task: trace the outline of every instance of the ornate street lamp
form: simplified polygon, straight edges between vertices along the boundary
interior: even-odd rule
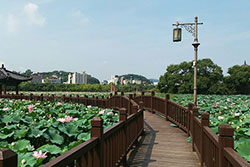
[[[194,103],[197,107],[197,56],[198,46],[201,44],[198,41],[198,25],[204,24],[202,23],[198,23],[198,18],[196,15],[195,20],[195,22],[193,23],[177,23],[172,25],[177,27],[173,30],[173,40],[174,42],[178,42],[181,41],[181,30],[183,27],[194,36],[194,42],[192,44],[194,48],[194,61],[193,65],[194,69]],[[178,26],[182,27],[181,28],[177,28],[179,27]]]

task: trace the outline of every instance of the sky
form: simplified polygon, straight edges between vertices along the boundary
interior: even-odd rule
[[[171,0],[0,0],[0,63],[4,63],[8,69],[22,72],[29,68],[35,72],[42,72],[56,70],[61,70],[75,72],[80,72],[85,71],[100,80],[110,79],[111,75],[119,75],[131,73],[143,75],[149,78],[153,78],[157,79],[164,74],[168,65],[173,64],[178,64],[184,61],[193,61],[194,53],[192,44],[193,40],[193,36],[183,28],[182,33],[182,42],[176,43],[172,42],[173,28],[172,24],[177,22],[184,23],[194,22],[194,17],[198,16],[199,21],[204,23],[198,27],[198,39],[200,43],[198,54],[198,59],[209,58],[216,64],[222,67],[224,75],[227,75],[227,69],[236,64],[241,65],[245,60],[250,64],[250,0],[241,0],[237,1],[233,0],[195,0],[191,1],[181,0],[175,1]]]

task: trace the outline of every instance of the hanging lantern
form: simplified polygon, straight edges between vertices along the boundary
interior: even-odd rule
[[[180,28],[177,28],[173,29],[173,42],[177,42],[181,41],[181,35],[182,29]]]

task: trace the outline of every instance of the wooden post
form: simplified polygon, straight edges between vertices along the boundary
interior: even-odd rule
[[[151,93],[151,110],[153,114],[156,113],[152,110],[154,110],[154,103],[153,105],[154,99],[153,101],[155,94],[155,92],[153,90]]]
[[[100,107],[99,104],[98,97],[96,95],[95,101],[95,105],[99,107]]]
[[[72,102],[72,95],[70,93],[69,98],[69,102]]]
[[[188,135],[190,135],[191,131],[190,133],[191,129],[191,113],[193,106],[193,104],[192,103],[188,103],[188,116],[187,120],[188,124],[187,122]]]
[[[141,101],[145,102],[143,100],[145,99],[143,97],[145,94],[143,90],[141,93]]]
[[[202,128],[201,135],[201,143],[200,141],[201,147],[201,167],[203,167],[204,159],[205,155],[204,148],[207,143],[204,142],[204,134],[205,136],[204,131],[204,127],[207,126],[209,127],[209,113],[205,112],[201,114],[201,123],[202,127],[201,130]]]
[[[43,101],[43,94],[40,95],[40,100]]]
[[[6,95],[6,85],[4,85],[4,95]]]
[[[51,97],[51,101],[54,101],[54,94],[52,94]]]
[[[2,95],[2,85],[0,85],[0,95]]]
[[[18,84],[16,86],[16,95],[18,95],[19,91]]]
[[[116,90],[115,92],[115,96],[117,96],[118,92]]]
[[[121,96],[124,96],[124,91],[121,91]]]
[[[62,98],[62,102],[65,102],[65,94],[63,94]]]
[[[137,105],[133,105],[132,108],[132,114],[137,112],[138,108]]]
[[[169,94],[166,94],[165,97],[165,113],[166,121],[168,121],[168,103],[170,96],[169,98]]]
[[[124,143],[123,144],[123,149],[122,147],[123,151],[123,157],[122,162],[123,166],[126,166],[127,154],[126,147],[127,149],[127,136],[126,131],[127,133],[127,127],[125,123],[125,127],[123,133],[123,139]],[[120,121],[122,121],[126,122],[127,120],[127,110],[125,108],[122,108],[119,110],[120,114],[120,118],[119,116]]]
[[[128,111],[127,111],[129,115],[132,114],[132,110],[131,101],[133,98],[133,94],[129,94],[129,100],[128,107]]]
[[[224,149],[225,147],[229,147],[233,149],[234,147],[234,140],[233,135],[234,137],[234,131],[232,127],[233,126],[231,126],[227,124],[222,124],[218,127],[219,135],[218,139],[219,141],[219,167],[225,167],[227,164],[224,157]]]
[[[192,123],[191,121],[192,125],[192,151],[195,151],[194,144],[195,135],[194,120],[195,117],[198,117],[199,113],[198,112],[198,108],[196,107],[194,107],[192,111],[193,112],[192,115]]]
[[[7,149],[0,148],[0,167],[17,167],[18,163],[18,159],[17,161],[18,157],[17,154],[11,150]]]
[[[79,103],[80,103],[80,96],[78,94],[76,97],[76,102]]]
[[[30,96],[30,100],[33,100],[33,94],[31,92]]]
[[[134,99],[136,97],[136,93],[134,93],[133,95]]]
[[[99,139],[100,143],[98,149],[94,149],[94,162],[96,162],[96,166],[98,167],[102,167],[103,165],[103,161],[104,163],[103,158],[103,119],[100,117],[94,117],[91,121],[91,127],[92,125],[91,132],[91,138],[94,137],[100,138]]]

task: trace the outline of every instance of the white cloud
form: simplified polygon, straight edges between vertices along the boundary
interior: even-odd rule
[[[46,18],[41,15],[38,10],[39,8],[39,6],[33,3],[29,3],[24,6],[24,12],[27,18],[27,20],[26,20],[28,25],[34,25],[43,26],[46,22]]]
[[[72,15],[78,19],[79,19],[80,22],[84,23],[89,22],[89,21],[88,17],[83,14],[80,10],[75,10],[77,11],[74,11]]]
[[[10,14],[7,19],[7,31],[11,33],[16,32],[18,31],[19,23],[18,18],[14,15]]]

